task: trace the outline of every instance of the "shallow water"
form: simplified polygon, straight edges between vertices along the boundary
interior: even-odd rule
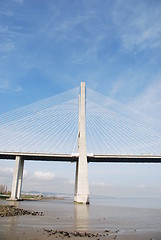
[[[161,198],[117,198],[99,197],[95,197],[91,199],[91,203],[95,205],[113,206],[124,207],[140,208],[157,209],[161,209]]]
[[[14,228],[15,231],[19,231],[20,228],[46,228],[59,229],[73,230],[83,231],[81,230],[103,232],[105,229],[114,231],[119,230],[120,232],[141,231],[161,231],[161,209],[158,204],[157,210],[153,204],[155,203],[154,199],[148,201],[148,207],[144,200],[135,199],[131,200],[127,199],[91,199],[91,204],[89,205],[74,204],[71,199],[67,199],[63,200],[52,200],[30,201],[15,202],[9,201],[0,200],[0,204],[13,204],[20,208],[36,211],[43,211],[44,216],[28,216],[8,217],[0,219],[0,233],[7,231]],[[141,207],[143,203],[144,207]]]

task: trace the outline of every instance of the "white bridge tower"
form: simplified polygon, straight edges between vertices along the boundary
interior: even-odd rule
[[[85,125],[86,105],[86,93],[85,82],[81,82],[81,93],[79,97],[79,119],[78,138],[78,148],[79,158],[77,163],[76,161],[76,167],[75,186],[75,192],[74,201],[78,203],[83,203],[88,204],[89,202],[89,192],[88,177],[88,173],[87,164],[88,166],[87,160],[86,141],[86,132]]]

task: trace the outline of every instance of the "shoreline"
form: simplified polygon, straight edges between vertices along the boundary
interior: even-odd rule
[[[47,200],[63,200],[65,199],[61,197],[51,196],[47,197],[49,196],[31,195],[33,194],[29,195],[26,195],[22,194],[21,199],[16,200],[12,200],[10,199],[10,195],[0,195],[0,199],[10,201],[32,201]]]

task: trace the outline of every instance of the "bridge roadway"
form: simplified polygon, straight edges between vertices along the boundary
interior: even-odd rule
[[[161,163],[161,155],[151,155],[147,154],[141,155],[99,155],[87,154],[87,161],[90,162],[102,162],[121,163]],[[39,161],[55,161],[70,162],[74,162],[78,161],[79,154],[62,154],[42,153],[34,153],[14,152],[0,152],[0,159],[13,159],[13,160],[17,157],[15,156],[19,156],[24,160],[30,160],[34,161],[38,160]]]

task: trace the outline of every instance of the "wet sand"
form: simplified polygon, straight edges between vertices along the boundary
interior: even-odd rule
[[[161,240],[161,209],[144,209],[119,207],[90,205],[90,206],[75,204],[69,201],[51,200],[39,201],[34,201],[14,202],[15,205],[26,210],[43,212],[43,216],[34,216],[30,215],[6,217],[0,218],[0,239],[7,240],[19,240],[23,239],[29,240],[72,239],[70,240],[78,239],[97,239],[105,240],[103,239],[134,240]],[[11,202],[7,204],[14,204]]]
[[[109,233],[103,232],[95,233],[97,232],[87,232],[87,236],[85,236],[86,232],[83,231],[78,233],[78,236],[74,236],[75,231],[67,231],[69,230],[63,231],[68,234],[64,234],[60,233],[63,232],[60,230],[48,229],[48,231],[45,230],[40,228],[35,228],[28,227],[30,228],[20,228],[15,231],[14,228],[6,232],[5,231],[1,231],[0,235],[0,239],[7,240],[36,240],[44,240],[61,239],[65,239],[78,240],[83,239],[90,240],[88,239],[101,240],[106,240],[104,239],[111,240],[115,240],[113,239],[122,240],[160,240],[161,238],[161,232],[155,232],[151,231],[145,232],[147,231],[140,232],[134,231],[136,232],[123,233],[119,233],[119,231],[109,231]],[[55,234],[52,233],[56,231],[58,232]]]

